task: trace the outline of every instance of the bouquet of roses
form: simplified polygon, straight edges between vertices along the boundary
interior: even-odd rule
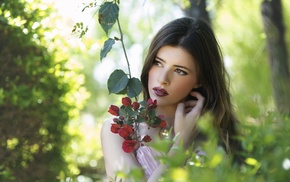
[[[132,152],[137,145],[143,145],[143,142],[151,142],[151,137],[147,135],[142,138],[138,133],[138,128],[140,123],[144,122],[150,127],[156,128],[157,127],[164,128],[166,125],[166,121],[162,120],[162,116],[156,116],[156,110],[157,104],[156,100],[149,99],[146,103],[144,101],[140,102],[136,102],[136,101],[132,103],[132,100],[128,97],[124,97],[122,100],[122,106],[120,107],[113,105],[111,105],[108,111],[111,114],[119,117],[115,117],[111,126],[111,132],[118,134],[125,139],[122,145],[123,150],[128,153]]]

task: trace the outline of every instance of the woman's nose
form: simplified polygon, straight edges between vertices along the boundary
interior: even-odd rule
[[[159,75],[158,80],[160,84],[169,84],[170,83],[170,79],[169,76],[170,78],[168,71],[166,70],[162,70],[164,71],[161,71]]]

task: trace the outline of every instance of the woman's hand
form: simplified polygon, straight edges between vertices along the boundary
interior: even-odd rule
[[[191,92],[190,94],[193,96],[197,98],[197,100],[189,100],[178,104],[175,114],[174,127],[174,131],[177,138],[175,145],[180,145],[178,144],[182,141],[183,142],[185,147],[188,147],[190,141],[196,127],[196,124],[199,117],[201,113],[205,100],[205,98],[198,92]]]

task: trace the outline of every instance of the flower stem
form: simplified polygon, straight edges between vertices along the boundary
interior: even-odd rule
[[[117,20],[118,28],[120,32],[120,39],[122,46],[125,57],[127,63],[128,71],[129,79],[133,78],[132,77],[130,67],[130,65],[126,51],[126,50],[123,39],[123,34],[120,23],[118,17]],[[135,95],[135,100],[138,101],[138,97],[136,96]]]
[[[120,36],[120,38],[122,45],[123,50],[127,64],[129,75],[130,80],[131,78],[131,74],[130,65],[126,51],[123,39],[123,35],[119,20],[117,17],[117,20],[118,26],[120,33],[121,38]]]

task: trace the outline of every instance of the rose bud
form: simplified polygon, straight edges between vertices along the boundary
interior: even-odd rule
[[[116,124],[119,120],[118,118],[113,118],[113,120]]]
[[[152,140],[150,136],[148,135],[147,135],[143,137],[142,141],[146,142],[150,142]]]
[[[119,107],[114,105],[111,105],[108,111],[109,113],[115,116],[119,116]]]
[[[119,132],[120,128],[121,127],[117,124],[112,124],[111,127],[111,132],[118,134],[117,133]]]
[[[157,100],[155,100],[153,101],[150,97],[147,101],[147,105],[148,109],[155,109],[157,106]]]
[[[139,109],[140,105],[138,102],[133,102],[132,106],[134,110],[135,110]]]
[[[126,97],[122,98],[122,104],[125,106],[131,106],[132,101],[131,100],[129,97]]]

